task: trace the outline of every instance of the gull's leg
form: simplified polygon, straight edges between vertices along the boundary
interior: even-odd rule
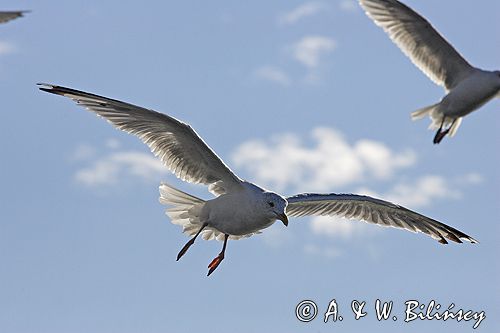
[[[208,224],[209,223],[204,223],[202,226],[192,239],[189,240],[180,251],[177,256],[176,262],[177,261],[187,252],[187,251],[192,244],[194,244],[195,240],[202,231]]]
[[[435,138],[434,136],[433,143],[435,144],[439,144],[444,137],[449,131],[449,127],[447,130],[443,131],[442,130],[445,120],[446,117],[443,117],[441,124],[439,128],[436,133]]]
[[[445,130],[443,131],[442,132],[440,127],[440,130],[438,131],[439,135],[439,137],[437,133],[435,139],[434,137],[434,142],[435,144],[440,143],[440,142],[449,132],[458,118],[455,118],[452,122],[451,125]],[[444,119],[443,117],[443,121],[444,123]],[[442,127],[443,124],[441,124],[441,126]],[[442,133],[439,133],[440,131]]]
[[[452,122],[448,128],[445,132],[446,132],[447,135],[450,130],[451,130],[458,118],[455,118]]]
[[[217,257],[213,259],[211,263],[208,265],[209,271],[207,275],[208,276],[210,276],[215,269],[217,268],[224,258],[227,241],[229,236],[230,235],[226,234],[224,236],[224,241],[222,250]]]

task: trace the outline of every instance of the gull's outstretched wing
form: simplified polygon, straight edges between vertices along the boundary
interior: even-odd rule
[[[170,116],[130,104],[77,90],[49,84],[39,84],[39,89],[51,93],[69,97],[77,103],[107,120],[116,127],[128,133],[138,136],[164,164],[172,172],[181,179],[193,183],[200,183],[209,185],[209,190],[216,194],[220,194],[234,190],[241,186],[241,181],[223,162],[197,134],[190,126]]]
[[[9,21],[23,16],[23,14],[28,12],[30,11],[0,11],[0,23],[5,23]]]
[[[343,217],[351,219],[357,219],[383,226],[393,227],[403,229],[414,232],[421,232],[426,234],[444,244],[448,243],[446,239],[456,242],[462,243],[461,238],[472,243],[477,243],[476,240],[456,229],[403,207],[386,201],[367,196],[348,194],[300,194],[288,198],[287,215],[297,217],[309,215],[326,215]]]
[[[429,22],[417,13],[407,6],[395,0],[359,0],[361,5],[372,20],[385,31],[397,46],[410,58],[412,62],[432,80],[437,84],[443,86],[448,90],[452,89],[474,69],[432,26]]]

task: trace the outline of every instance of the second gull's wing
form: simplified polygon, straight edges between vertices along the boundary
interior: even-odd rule
[[[412,62],[437,84],[443,86],[448,90],[450,90],[471,73],[474,69],[432,26],[428,21],[410,8],[396,0],[360,0],[361,5],[372,20],[385,31],[397,46],[410,58]]]

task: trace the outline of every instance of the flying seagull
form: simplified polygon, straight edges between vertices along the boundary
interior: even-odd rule
[[[0,23],[5,23],[12,20],[22,16],[29,11],[0,11]]]
[[[447,134],[453,137],[461,123],[463,117],[480,107],[495,97],[500,97],[500,71],[487,71],[471,66],[432,26],[428,21],[410,8],[396,0],[358,0],[371,19],[387,33],[392,40],[411,60],[415,65],[437,84],[445,88],[446,94],[440,102],[420,109],[410,114],[413,120],[421,119],[428,114],[432,121],[429,129],[437,129],[433,142],[437,145]]]
[[[166,211],[172,223],[182,226],[183,232],[192,237],[178,253],[177,260],[181,258],[201,233],[205,240],[214,239],[223,240],[222,250],[209,265],[208,276],[214,271],[224,258],[228,239],[238,239],[256,234],[279,220],[288,226],[288,216],[327,215],[357,219],[383,226],[388,226],[426,234],[444,244],[449,240],[460,243],[461,239],[477,244],[476,240],[456,229],[403,207],[389,202],[367,196],[348,194],[302,194],[286,197],[264,189],[235,175],[228,167],[189,125],[172,117],[155,111],[112,99],[77,90],[49,84],[38,84],[41,90],[70,98],[80,105],[102,117],[119,129],[139,137],[163,163],[172,172],[179,178],[188,182],[208,185],[208,190],[216,197],[206,201],[162,183],[159,188],[161,203],[170,206]]]

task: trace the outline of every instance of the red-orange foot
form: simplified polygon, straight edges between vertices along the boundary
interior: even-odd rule
[[[224,258],[224,254],[220,253],[217,257],[213,259],[211,263],[208,265],[209,271],[207,275],[208,276],[210,276],[213,272],[217,268]]]

